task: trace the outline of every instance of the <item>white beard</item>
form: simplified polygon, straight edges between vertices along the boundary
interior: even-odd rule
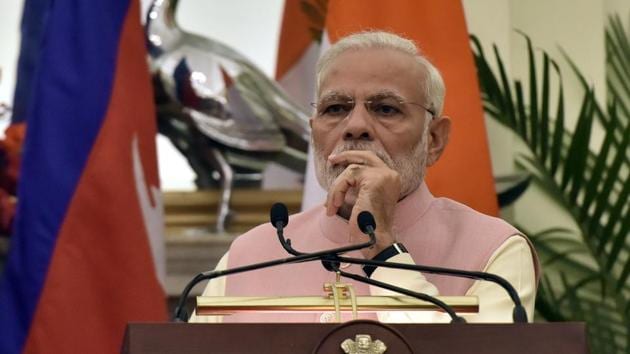
[[[364,150],[373,152],[390,168],[398,172],[401,177],[401,193],[399,200],[405,197],[419,187],[423,180],[426,170],[428,131],[430,120],[428,120],[424,128],[421,138],[408,154],[394,158],[387,153],[381,143],[373,141],[358,140],[344,141],[335,147],[332,154],[337,154],[344,151],[353,150]],[[317,178],[320,185],[324,190],[328,191],[338,176],[345,170],[346,166],[337,165],[333,167],[327,160],[328,156],[325,156],[320,147],[312,142],[314,149],[314,162]]]

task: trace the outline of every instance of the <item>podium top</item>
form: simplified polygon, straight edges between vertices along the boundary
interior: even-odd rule
[[[334,299],[323,296],[273,297],[242,297],[198,296],[197,300],[196,313],[200,315],[226,315],[244,312],[321,312],[335,310]],[[357,311],[362,312],[395,311],[442,311],[439,307],[432,303],[407,296],[356,296]],[[479,300],[477,296],[443,296],[437,298],[453,308],[457,313],[477,313],[479,308]],[[340,299],[341,312],[352,311],[351,299]]]

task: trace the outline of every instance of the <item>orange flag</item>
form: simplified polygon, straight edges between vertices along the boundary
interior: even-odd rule
[[[445,115],[450,116],[453,122],[450,140],[445,152],[439,162],[428,170],[427,182],[434,195],[448,197],[468,205],[481,212],[492,215],[498,215],[498,207],[492,173],[488,144],[478,83],[462,6],[459,0],[430,1],[396,0],[384,2],[351,0],[307,1],[311,6],[300,5],[305,16],[286,16],[291,7],[294,12],[299,1],[287,0],[282,40],[291,38],[284,34],[286,27],[296,31],[299,24],[289,24],[291,18],[306,18],[309,25],[308,33],[316,33],[318,14],[311,9],[325,9],[324,35],[333,43],[342,37],[351,33],[367,30],[387,30],[414,40],[423,52],[442,73],[446,86]],[[278,63],[284,67],[281,72],[288,72],[287,61],[281,61],[290,46],[281,41]]]

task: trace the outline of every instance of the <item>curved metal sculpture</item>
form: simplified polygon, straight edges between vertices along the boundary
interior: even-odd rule
[[[147,14],[146,35],[156,99],[159,132],[170,138],[176,148],[184,154],[197,175],[196,185],[200,188],[218,186],[223,189],[216,227],[217,231],[223,232],[229,219],[231,191],[235,183],[252,185],[261,183],[262,172],[268,162],[273,161],[299,173],[304,173],[310,131],[307,114],[289,99],[280,87],[238,52],[219,42],[183,31],[174,21],[178,0],[155,0]]]

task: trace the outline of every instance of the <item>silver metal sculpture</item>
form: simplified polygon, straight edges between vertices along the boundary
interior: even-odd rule
[[[260,184],[263,170],[268,162],[272,161],[303,174],[306,164],[306,154],[310,133],[307,114],[297,105],[292,102],[279,86],[239,53],[220,42],[183,31],[174,21],[178,0],[155,0],[149,10],[146,25],[146,33],[158,115],[158,127],[186,157],[197,176],[196,184],[200,188],[218,186],[223,189],[216,225],[217,231],[223,232],[229,219],[231,191],[235,183],[250,185]]]

